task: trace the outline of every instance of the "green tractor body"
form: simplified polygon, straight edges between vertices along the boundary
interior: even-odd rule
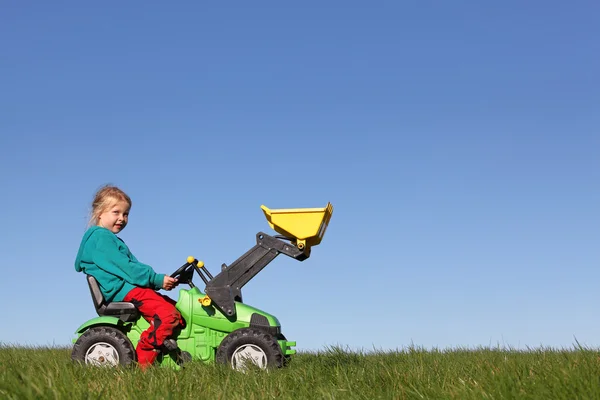
[[[212,306],[203,306],[200,301],[207,296],[196,288],[180,290],[176,307],[186,322],[186,326],[177,333],[174,337],[181,352],[186,352],[191,355],[192,359],[207,362],[215,362],[216,350],[227,335],[236,330],[244,328],[256,328],[269,333],[275,338],[281,350],[283,356],[289,356],[297,352],[292,348],[297,344],[286,340],[281,333],[281,327],[277,317],[246,304],[235,302],[236,317],[233,321],[222,314]],[[115,316],[99,316],[86,322],[76,330],[77,338],[73,340],[74,344],[84,332],[93,327],[108,326],[116,328],[125,334],[131,343],[132,347],[136,347],[142,332],[149,328],[149,323],[143,318],[138,318],[133,322],[125,322]],[[166,353],[157,359],[158,364],[174,366],[178,364],[176,353]]]

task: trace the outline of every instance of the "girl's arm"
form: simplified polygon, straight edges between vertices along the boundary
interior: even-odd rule
[[[138,261],[135,257],[131,257],[120,250],[120,248],[117,237],[110,232],[99,230],[93,234],[96,238],[95,248],[92,252],[92,260],[99,268],[119,277],[124,280],[133,285],[141,287],[148,287],[157,290],[162,289],[165,275],[156,273],[151,267]]]

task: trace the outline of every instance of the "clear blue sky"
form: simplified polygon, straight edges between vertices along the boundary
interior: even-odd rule
[[[259,205],[273,208],[324,207],[329,200],[336,207],[326,236],[309,259],[301,263],[281,255],[243,288],[244,301],[279,317],[287,337],[298,342],[298,350],[318,350],[330,344],[359,349],[394,349],[412,345],[444,348],[460,346],[571,347],[576,341],[597,348],[600,344],[600,6],[596,1],[511,1],[499,2],[347,1],[261,2],[123,2],[116,4],[76,2],[33,2],[4,4],[0,13],[0,267],[4,279],[0,293],[0,342],[26,345],[69,344],[77,327],[95,314],[84,278],[72,266],[95,190],[107,182],[121,186],[134,199],[129,225],[121,235],[136,256],[160,272],[171,273],[191,254],[204,261],[213,274],[254,245],[257,231],[270,231]]]

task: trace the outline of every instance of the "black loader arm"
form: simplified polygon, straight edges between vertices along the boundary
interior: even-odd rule
[[[242,302],[241,288],[263,269],[267,265],[281,253],[300,261],[307,259],[310,255],[310,248],[305,248],[302,250],[290,243],[259,231],[256,236],[257,244],[230,265],[223,264],[222,271],[207,283],[205,291],[212,301],[226,316],[232,317],[236,314],[235,301]]]

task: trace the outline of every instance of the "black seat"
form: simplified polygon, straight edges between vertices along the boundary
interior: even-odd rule
[[[104,298],[98,284],[97,280],[92,275],[86,275],[94,305],[99,316],[113,316],[118,318],[125,322],[130,322],[134,321],[139,317],[139,313],[133,303],[127,302],[113,302],[107,303]]]

